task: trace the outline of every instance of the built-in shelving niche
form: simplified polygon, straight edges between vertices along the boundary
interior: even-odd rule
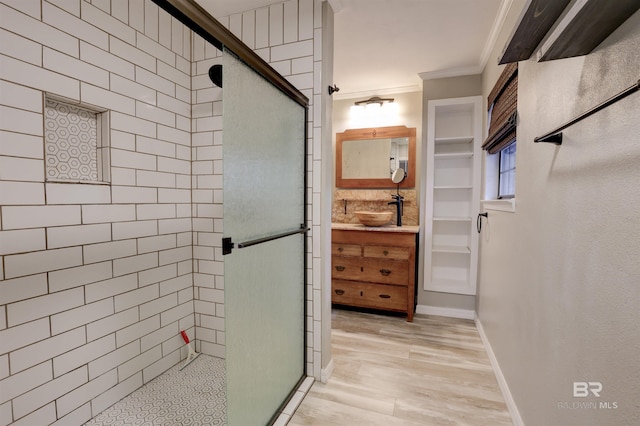
[[[481,154],[480,148],[481,140],[482,97],[472,97],[436,100],[429,101],[428,106],[427,146],[426,151],[426,176],[424,214],[425,243],[424,264],[424,289],[430,291],[470,295],[475,294],[478,250],[478,235],[475,229],[475,218],[479,212],[479,207]]]

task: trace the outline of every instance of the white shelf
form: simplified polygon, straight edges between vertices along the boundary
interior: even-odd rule
[[[450,144],[469,143],[473,142],[474,138],[473,136],[457,136],[455,137],[436,137],[433,141],[437,144]]]
[[[475,294],[475,289],[470,288],[468,281],[459,280],[437,279],[431,279],[429,291],[442,292],[446,293],[467,294],[471,295]]]
[[[457,159],[463,159],[472,158],[473,156],[473,152],[455,152],[451,153],[438,153],[434,154],[434,159],[438,160]]]
[[[472,218],[468,217],[444,217],[440,216],[442,217],[433,217],[432,221],[440,221],[459,222],[470,222]]]
[[[457,246],[453,246],[447,245],[449,246],[441,245],[434,245],[432,248],[432,252],[448,253],[463,254],[470,254],[471,252],[469,247]]]
[[[472,189],[472,186],[434,186],[434,190],[457,190]]]

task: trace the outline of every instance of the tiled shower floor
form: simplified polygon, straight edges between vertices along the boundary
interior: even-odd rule
[[[157,425],[168,426],[178,425],[203,426],[217,426],[226,425],[226,403],[225,360],[205,355],[201,355],[182,370],[179,370],[182,362],[148,383],[91,420],[84,426],[153,426]]]

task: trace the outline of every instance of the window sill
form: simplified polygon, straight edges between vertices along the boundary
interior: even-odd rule
[[[490,210],[508,212],[515,213],[516,202],[515,198],[508,199],[484,200],[481,201],[482,205],[485,210]]]

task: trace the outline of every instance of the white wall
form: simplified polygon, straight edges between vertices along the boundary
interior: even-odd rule
[[[640,350],[640,286],[640,243],[640,191],[640,135],[640,93],[635,94],[565,130],[563,145],[535,144],[534,139],[638,81],[640,65],[640,13],[636,13],[590,54],[582,57],[538,63],[533,59],[519,63],[516,213],[491,211],[482,233],[478,315],[524,423],[530,425],[628,425],[640,423],[638,354]],[[573,398],[573,383],[578,381],[598,381],[604,385],[600,397]],[[501,71],[491,63],[484,74],[483,93],[487,95]],[[596,408],[575,408],[578,402],[596,403]],[[617,408],[601,408],[599,403],[616,403]],[[499,43],[491,57],[496,57],[503,44]]]
[[[323,89],[333,85],[334,20],[334,12],[329,2],[324,1],[322,5],[322,58],[320,91],[321,107],[321,127],[314,127],[314,159],[320,159],[321,178],[319,186],[314,185],[314,227],[317,223],[320,227],[318,234],[314,235],[316,242],[319,238],[320,257],[315,259],[314,275],[314,325],[319,324],[320,331],[315,330],[316,337],[321,339],[321,362],[316,364],[321,364],[321,379],[324,383],[332,373],[331,322],[331,230],[332,191],[334,174],[333,132],[332,127],[333,103],[328,92]],[[315,97],[316,106],[319,98]]]
[[[196,330],[198,349],[214,355],[224,355],[224,320],[222,259],[220,251],[222,227],[222,147],[220,90],[213,88],[205,73],[217,52],[196,36],[192,44],[192,32],[148,0],[112,1],[0,0],[0,425],[81,424],[178,362],[186,354],[178,331],[185,328],[192,339]],[[227,18],[229,27],[311,99],[309,122],[309,191],[319,194],[322,154],[314,139],[320,136],[320,86],[322,21],[321,0],[291,0],[280,4]],[[44,182],[43,127],[43,96],[45,92],[111,110],[111,185],[48,183]],[[309,239],[307,373],[320,379],[321,330],[320,301],[320,218],[315,196],[309,198],[309,221],[314,223]],[[287,16],[273,26],[264,16]]]
[[[192,189],[194,292],[194,303],[196,334],[196,347],[198,351],[210,355],[225,358],[224,285],[224,264],[221,248],[223,232],[223,154],[222,109],[223,90],[212,83],[208,75],[209,68],[214,65],[221,54],[217,49],[196,34],[193,34],[192,89]]]

